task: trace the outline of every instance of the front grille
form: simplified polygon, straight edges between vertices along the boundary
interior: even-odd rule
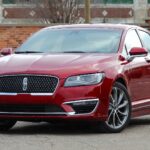
[[[30,105],[24,104],[26,105],[6,104],[1,104],[0,106],[0,110],[1,114],[3,112],[12,113],[10,112],[15,112],[30,113],[53,113],[58,112],[56,113],[60,112],[64,112],[64,111],[61,107],[54,105]]]
[[[58,83],[58,78],[51,76],[47,76],[29,75],[19,75],[15,76],[0,76],[0,93],[54,93],[55,90]]]

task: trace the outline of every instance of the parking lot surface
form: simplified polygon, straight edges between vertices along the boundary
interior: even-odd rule
[[[23,122],[19,122],[9,131],[5,133],[0,133],[0,150],[150,150],[150,116],[145,117],[132,120],[131,124],[122,133],[116,134],[97,133],[92,130],[88,125],[82,126],[76,126],[76,124],[68,125],[60,124],[62,125],[53,125],[46,123],[35,123]]]

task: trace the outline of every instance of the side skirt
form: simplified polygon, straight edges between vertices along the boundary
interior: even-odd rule
[[[143,100],[132,102],[132,118],[138,117],[146,115],[150,115],[150,99],[145,99],[147,100]]]

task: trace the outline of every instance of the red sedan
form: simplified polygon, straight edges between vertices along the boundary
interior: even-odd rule
[[[95,128],[99,129],[102,127],[107,132],[112,132],[114,133],[122,131],[128,124],[131,118],[150,114],[150,57],[148,54],[150,50],[150,33],[146,30],[140,27],[127,25],[118,25],[104,24],[96,25],[69,25],[49,27],[41,30],[32,36],[13,53],[9,55],[11,49],[3,49],[0,54],[4,55],[0,59],[0,130],[8,130],[18,121],[68,121],[90,121],[97,122]]]

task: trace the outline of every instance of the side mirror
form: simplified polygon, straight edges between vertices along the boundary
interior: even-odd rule
[[[2,48],[0,52],[2,56],[3,54],[4,56],[9,55],[13,53],[13,48]]]
[[[146,56],[148,53],[147,49],[143,48],[135,47],[131,49],[129,53],[131,57],[132,55],[133,57],[136,56]]]

